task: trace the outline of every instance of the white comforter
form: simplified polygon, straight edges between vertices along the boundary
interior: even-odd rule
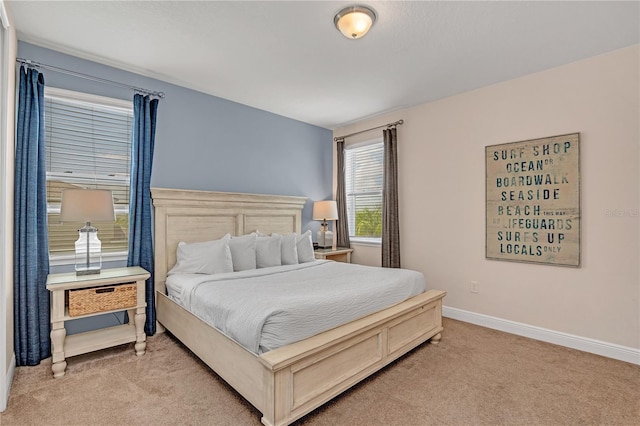
[[[327,261],[315,261],[308,263],[213,275],[191,274],[174,274],[169,276],[166,283],[169,297],[252,352],[258,354],[301,340],[345,323],[362,317],[405,300],[425,291],[424,275],[417,271],[381,268]]]

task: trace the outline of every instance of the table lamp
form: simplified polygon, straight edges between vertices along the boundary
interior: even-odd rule
[[[330,200],[328,201],[317,201],[314,203],[313,214],[313,220],[322,220],[321,227],[317,234],[318,248],[331,248],[333,245],[333,234],[328,228],[327,220],[338,220],[338,215],[337,206],[335,201]]]
[[[100,221],[115,221],[115,216],[112,193],[108,190],[74,189],[66,189],[62,191],[60,219],[63,222],[85,222],[84,226],[79,230],[79,238],[75,243],[75,267],[76,275],[99,274],[101,269],[101,243],[97,236],[97,228],[91,226],[91,222]]]

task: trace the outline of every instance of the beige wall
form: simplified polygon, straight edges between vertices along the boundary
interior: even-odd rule
[[[459,95],[367,120],[335,131],[336,137],[403,118],[406,124],[399,126],[399,188],[402,267],[423,271],[429,287],[446,290],[445,306],[632,348],[640,348],[640,256],[639,239],[640,91],[639,48],[631,47]],[[575,268],[485,260],[485,146],[570,133],[579,132],[581,139],[581,267]],[[354,262],[379,265],[379,248],[355,246]],[[471,280],[479,282],[479,294],[470,293]],[[373,137],[369,132],[360,140]]]
[[[0,361],[2,368],[0,372],[0,412],[5,408],[14,367],[13,320],[13,265],[12,261],[13,233],[13,179],[15,115],[15,62],[17,51],[17,41],[15,31],[11,25],[3,31],[3,45],[0,51],[0,77],[0,96],[0,121],[1,125],[0,144],[0,313],[1,318],[0,325],[0,340],[4,346]],[[10,25],[10,16],[8,11],[4,11],[2,22],[6,25]],[[1,2],[0,8],[4,8],[4,2]],[[8,22],[4,22],[5,17]]]

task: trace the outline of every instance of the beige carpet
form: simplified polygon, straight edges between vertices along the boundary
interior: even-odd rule
[[[439,346],[425,344],[299,421],[297,425],[640,425],[640,366],[633,365],[452,320],[445,319],[443,338]],[[67,375],[60,379],[52,379],[49,360],[36,367],[21,367],[17,369],[7,410],[0,415],[0,425],[260,425],[260,414],[171,336],[165,334],[150,337],[145,356],[135,357],[131,344],[68,359]]]

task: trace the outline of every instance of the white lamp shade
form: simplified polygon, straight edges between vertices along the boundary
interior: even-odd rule
[[[62,191],[60,220],[63,222],[102,222],[115,221],[115,216],[112,192],[108,190],[74,189],[66,189]]]
[[[314,203],[313,214],[313,220],[338,220],[338,214],[336,201],[328,201],[317,201]]]
[[[357,5],[353,6],[350,6],[343,9],[334,16],[334,23],[337,29],[346,37],[350,39],[357,39],[363,37],[375,23],[376,15],[373,10],[365,6]]]

